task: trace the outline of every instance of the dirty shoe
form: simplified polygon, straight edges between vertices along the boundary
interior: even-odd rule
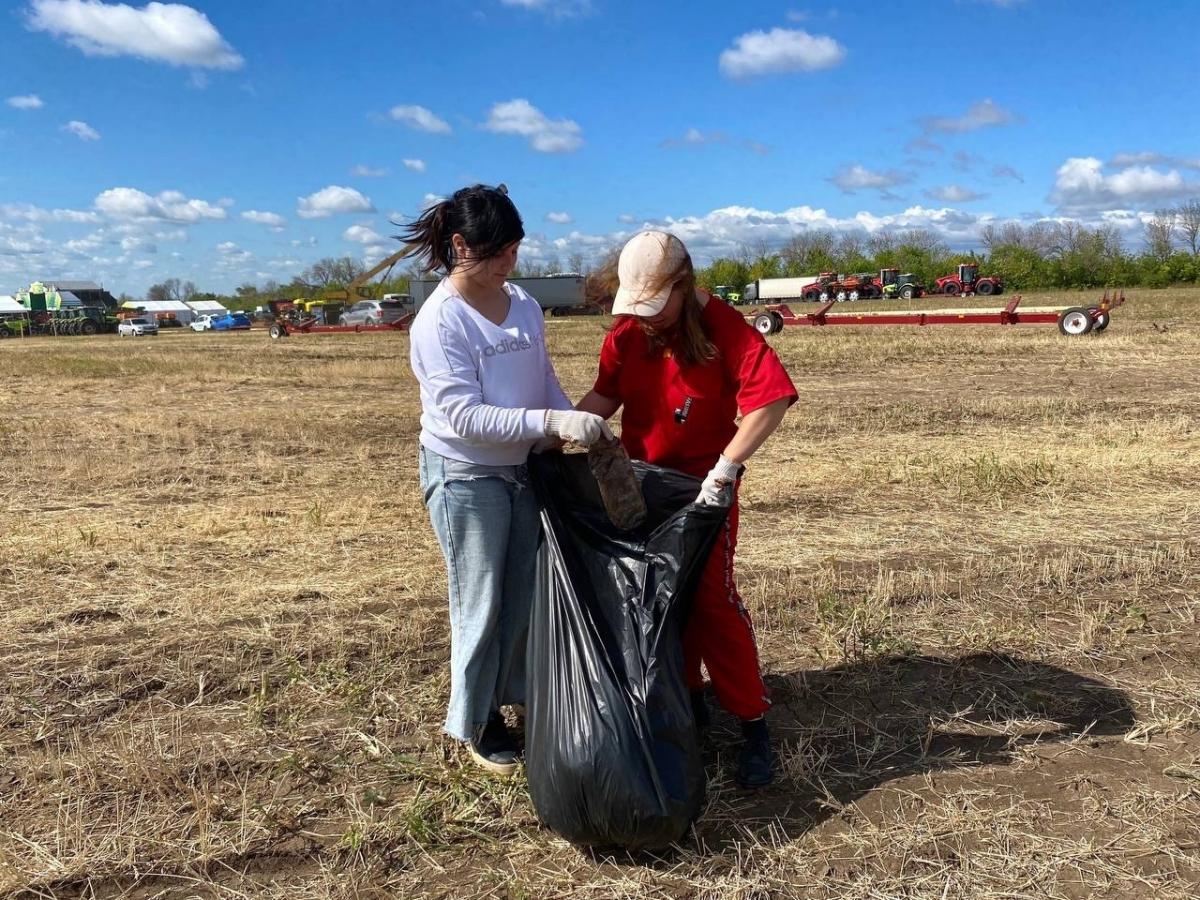
[[[741,726],[745,743],[740,751],[736,779],[741,788],[754,789],[765,787],[773,782],[775,775],[775,755],[765,720],[760,718],[742,722]]]
[[[474,763],[487,771],[500,775],[511,775],[516,771],[518,764],[517,744],[509,734],[502,715],[498,712],[493,712],[487,724],[478,728],[473,740],[468,743],[469,754]]]

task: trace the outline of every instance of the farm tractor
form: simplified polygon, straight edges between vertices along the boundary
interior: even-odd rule
[[[719,285],[712,288],[711,293],[715,296],[729,304],[736,305],[741,301],[741,292],[731,286],[725,285]]]
[[[923,297],[925,293],[924,287],[918,282],[915,274],[907,273],[902,273],[896,268],[887,268],[880,271],[878,283],[882,296],[887,299],[910,299]]]
[[[874,299],[882,296],[882,291],[870,273],[846,275],[830,272],[819,273],[816,281],[804,289],[800,297],[806,301],[852,301],[862,299]]]
[[[938,278],[934,292],[950,296],[973,293],[984,295],[1000,295],[1003,291],[1002,279],[995,276],[979,276],[979,265],[975,263],[959,264],[957,273]]]
[[[115,319],[109,315],[107,309],[101,305],[77,306],[65,306],[60,292],[35,281],[26,291],[19,291],[16,296],[17,301],[29,311],[22,321],[16,320],[16,329],[11,321],[5,325],[6,330],[15,333],[25,333],[37,335],[93,335],[115,329]]]

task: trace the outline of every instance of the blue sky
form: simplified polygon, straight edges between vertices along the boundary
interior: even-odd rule
[[[647,223],[675,229],[701,261],[761,241],[774,246],[801,229],[935,229],[954,247],[975,247],[981,223],[1049,218],[1116,224],[1137,247],[1143,218],[1154,210],[1200,194],[1200,114],[1194,64],[1187,53],[1163,50],[1196,30],[1197,3],[944,0],[824,4],[593,0],[304,0],[193,0],[190,5],[90,0],[20,0],[0,11],[6,65],[0,71],[0,294],[38,278],[92,278],[135,296],[163,277],[193,280],[201,290],[227,290],[244,281],[287,280],[320,256],[351,254],[372,261],[393,250],[391,218],[411,216],[432,198],[474,181],[506,182],[527,223],[527,258],[597,254]]]

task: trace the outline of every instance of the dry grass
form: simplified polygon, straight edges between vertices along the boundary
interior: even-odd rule
[[[775,693],[785,775],[772,790],[748,796],[728,780],[733,724],[722,718],[709,756],[710,802],[689,843],[658,859],[597,858],[540,831],[523,786],[475,775],[437,735],[448,684],[442,565],[415,487],[416,397],[403,336],[311,337],[271,345],[263,333],[11,341],[0,344],[0,666],[0,893],[31,896],[418,897],[1193,897],[1200,889],[1200,664],[1197,642],[1200,499],[1200,291],[1137,292],[1104,336],[1064,340],[1051,328],[789,330],[774,339],[804,398],[754,464],[746,486],[740,570]],[[602,322],[553,321],[554,353],[572,395],[590,385]],[[1029,304],[1077,303],[1079,296],[1029,298]]]

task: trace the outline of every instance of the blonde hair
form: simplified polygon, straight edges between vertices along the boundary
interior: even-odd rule
[[[703,310],[696,291],[696,277],[692,260],[686,248],[682,260],[675,268],[662,274],[649,287],[654,293],[682,286],[684,297],[679,319],[673,328],[667,333],[656,332],[641,316],[619,315],[618,320],[632,318],[637,320],[647,338],[649,355],[658,355],[665,349],[670,349],[675,358],[683,365],[692,366],[710,362],[718,356],[717,349],[704,330],[702,322]],[[607,291],[614,296],[619,286],[619,278],[617,270],[618,254],[613,252],[602,264],[601,279]],[[664,246],[664,258],[668,255]]]

